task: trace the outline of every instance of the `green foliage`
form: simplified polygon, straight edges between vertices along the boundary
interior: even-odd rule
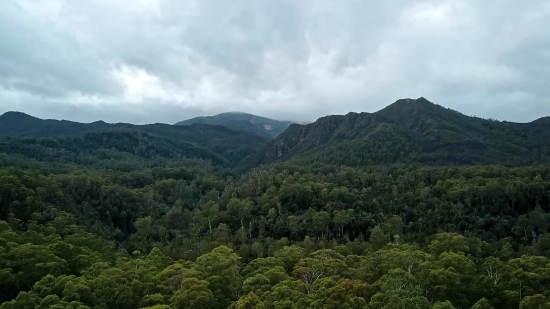
[[[212,139],[187,144],[185,131],[205,129],[202,134],[232,136],[230,130],[205,127],[169,129],[157,125],[158,133],[121,129],[50,138],[0,138],[0,237],[0,308],[220,308],[304,309],[309,308],[505,308],[547,308],[550,286],[550,166],[540,165],[517,167],[494,165],[468,166],[445,166],[383,165],[397,161],[426,160],[426,145],[397,129],[396,121],[404,117],[403,110],[391,108],[376,116],[387,125],[360,121],[363,116],[347,115],[358,121],[324,119],[326,126],[360,126],[347,132],[373,147],[367,149],[348,144],[327,146],[329,153],[309,153],[331,163],[315,165],[289,163],[255,168],[241,174],[226,168],[240,159],[224,156],[237,148],[211,145]],[[428,118],[416,129],[439,145],[463,145],[458,136],[436,134],[433,128],[449,133],[463,116],[440,114],[448,123],[446,128]],[[378,165],[352,168],[333,164],[373,161]],[[511,126],[510,132],[499,136],[510,144],[519,144],[512,137],[520,133]],[[535,138],[525,137],[528,151],[539,146]],[[461,155],[432,158],[432,162],[454,161]],[[482,122],[486,130],[500,132],[500,125]],[[394,145],[400,145],[404,153],[398,153]],[[290,126],[288,134],[300,126]],[[373,135],[362,136],[363,129]],[[354,157],[363,150],[364,157]]]
[[[122,157],[129,158],[127,152],[140,156],[146,155],[150,159],[154,157],[179,154],[210,160],[217,164],[229,162],[233,165],[237,165],[247,156],[253,153],[265,144],[266,140],[274,136],[261,134],[264,130],[253,130],[254,134],[238,129],[234,131],[218,125],[198,124],[187,126],[175,126],[164,124],[134,125],[121,123],[111,124],[100,121],[92,123],[80,123],[68,121],[48,120],[39,119],[22,113],[8,112],[0,116],[0,136],[33,137],[24,139],[0,139],[0,146],[15,147],[6,151],[12,153],[19,153],[27,157],[31,156],[39,160],[49,160],[60,159],[56,156],[63,156],[65,160],[94,160],[93,156],[118,159]],[[143,137],[138,143],[130,138],[131,134]],[[288,123],[280,123],[284,126],[272,126],[277,129],[287,127]],[[97,146],[97,150],[93,152],[85,146]],[[73,148],[68,144],[72,141],[76,142]],[[159,137],[168,138],[172,141],[158,138]],[[135,146],[134,150],[126,146]],[[84,152],[89,153],[83,159]],[[34,147],[27,143],[35,143]],[[272,132],[282,132],[276,129]],[[80,148],[78,152],[75,147]],[[44,137],[39,139],[35,137]]]
[[[209,283],[204,280],[200,280],[196,278],[187,278],[182,281],[180,290],[174,294],[170,301],[172,308],[185,309],[215,308],[216,306],[214,295],[208,287]]]
[[[389,165],[394,163],[444,165],[499,164],[514,165],[526,165],[534,162],[549,163],[550,148],[547,142],[550,138],[550,126],[544,121],[522,124],[506,122],[498,122],[467,116],[434,104],[423,98],[416,99],[403,99],[375,113],[349,113],[344,116],[339,115],[322,117],[312,124],[292,126],[261,150],[245,160],[244,165],[249,167],[276,162],[287,161],[306,166],[318,165],[357,166]]]
[[[402,243],[391,243],[378,251],[369,246],[359,256],[337,244],[326,244],[321,240],[313,246],[331,247],[306,253],[307,242],[300,242],[277,250],[274,257],[252,259],[244,265],[242,258],[227,246],[218,246],[193,261],[175,261],[155,246],[146,256],[138,253],[133,256],[112,247],[102,248],[73,241],[88,235],[81,227],[76,226],[62,236],[53,232],[52,223],[59,217],[71,220],[69,215],[60,211],[51,221],[35,225],[32,230],[23,231],[20,225],[13,228],[6,221],[1,221],[0,245],[3,309],[12,308],[160,308],[403,308],[511,308],[546,308],[550,274],[550,259],[542,256],[523,256],[505,261],[492,256],[480,258],[464,254],[464,239],[453,233],[438,234],[425,246]],[[69,246],[74,254],[57,249]]]
[[[490,304],[487,299],[483,298],[482,298],[471,307],[471,309],[493,309],[494,307],[490,305]]]

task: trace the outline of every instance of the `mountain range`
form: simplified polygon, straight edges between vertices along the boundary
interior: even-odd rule
[[[8,112],[0,116],[0,136],[27,137],[39,144],[41,140],[50,140],[62,137],[66,140],[75,140],[91,132],[112,132],[112,134],[123,134],[125,128],[126,130],[147,133],[150,139],[172,139],[192,145],[203,153],[199,158],[210,158],[214,155],[222,156],[225,160],[215,162],[230,162],[230,166],[238,165],[242,159],[253,153],[265,145],[267,139],[250,132],[242,131],[235,131],[223,126],[217,126],[198,124],[186,126],[179,126],[163,124],[136,125],[123,123],[111,124],[101,121],[90,123],[81,123],[63,120],[40,119],[20,112]],[[16,141],[10,138],[10,144]],[[5,151],[0,148],[0,152]]]
[[[302,164],[314,163],[354,165],[369,165],[399,163],[413,163],[455,165],[496,163],[501,164],[524,164],[550,161],[550,122],[548,118],[542,118],[529,123],[517,123],[496,121],[467,116],[458,112],[430,102],[424,98],[414,99],[402,99],[375,113],[350,113],[343,115],[322,117],[312,124],[304,125],[293,124],[282,134],[270,142],[262,149],[247,159],[246,165],[257,165],[289,160]]]
[[[112,132],[108,134],[122,134],[121,128],[135,132],[147,133],[148,139],[163,139],[162,143],[151,143],[165,147],[195,147],[193,151],[185,151],[181,154],[209,160],[216,163],[233,167],[250,168],[258,165],[285,162],[302,165],[322,164],[356,166],[407,163],[435,165],[457,165],[490,164],[518,165],[550,162],[550,117],[541,118],[529,123],[504,122],[471,117],[433,103],[424,98],[399,100],[383,109],[373,113],[352,113],[322,117],[313,123],[303,125],[280,121],[243,113],[228,113],[207,117],[199,117],[179,122],[174,125],[160,124],[143,125],[121,124],[110,124],[100,121],[86,124],[68,121],[44,120],[16,112],[8,112],[0,117],[0,135],[12,136],[9,142],[4,137],[0,146],[7,147],[16,141],[15,137],[35,137],[34,143],[42,143],[39,138],[63,136],[78,136],[92,132]],[[176,140],[186,144],[169,144],[164,140]]]
[[[227,112],[229,113],[224,113],[213,116],[201,117],[197,117],[179,122],[174,125],[176,125],[208,124],[209,125],[220,125],[239,132],[240,130],[254,133],[267,139],[274,138],[286,130],[292,123],[287,121],[280,121],[241,112]]]

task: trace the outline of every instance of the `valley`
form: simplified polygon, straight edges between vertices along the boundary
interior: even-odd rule
[[[376,112],[326,116],[304,126],[241,113],[191,119],[175,125],[163,124],[135,125],[44,120],[13,111],[0,116],[0,308],[151,308],[279,309],[334,308],[366,309],[391,308],[546,308],[550,294],[550,123],[545,117],[525,124],[474,118],[422,99],[401,99]]]

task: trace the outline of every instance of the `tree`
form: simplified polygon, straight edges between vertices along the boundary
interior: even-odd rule
[[[442,233],[436,235],[434,239],[429,246],[429,250],[435,258],[444,252],[458,252],[467,253],[469,252],[469,248],[466,244],[464,236],[454,233]]]
[[[315,291],[311,307],[316,308],[337,309],[341,308],[354,309],[364,309],[367,303],[363,296],[370,296],[368,292],[368,288],[366,284],[358,280],[341,279],[337,282],[332,278],[323,278],[315,283]]]
[[[350,213],[354,210],[336,210],[333,216],[333,220],[334,224],[338,227],[338,235],[339,237],[343,237],[344,231],[344,227],[350,222],[351,218]]]
[[[214,294],[219,307],[224,308],[228,307],[231,301],[239,298],[237,293],[242,284],[239,265],[240,258],[229,248],[225,246],[219,246],[212,251],[199,257],[195,263],[194,269],[202,273],[202,277],[209,283],[209,287]]]
[[[322,237],[328,232],[328,226],[329,224],[331,219],[329,213],[325,211],[322,211],[318,212],[314,215],[312,224],[315,232]]]
[[[256,274],[256,275],[249,277],[245,279],[242,286],[242,290],[244,294],[253,293],[255,297],[256,295],[260,297],[266,292],[268,292],[271,288],[271,284],[270,279],[266,276],[262,274]]]
[[[284,247],[279,250],[275,251],[274,257],[282,262],[284,266],[287,271],[291,271],[294,267],[297,262],[303,257],[305,253],[305,249],[301,248],[296,245],[290,245],[292,246]]]
[[[265,308],[264,304],[260,300],[253,292],[249,292],[247,295],[242,297],[235,303],[229,308],[240,309],[263,309]]]
[[[334,276],[341,273],[346,267],[343,261],[343,256],[333,250],[326,249],[324,250],[319,250],[310,254],[310,256],[302,259],[296,264],[292,273],[297,278],[303,281],[306,285],[308,295],[312,290],[314,285],[318,279],[329,276]]]
[[[494,307],[490,305],[490,304],[487,299],[483,298],[482,298],[474,304],[471,308],[472,309],[494,309]]]
[[[148,238],[152,235],[152,232],[153,220],[151,216],[147,216],[149,217],[140,218],[135,221],[134,225],[137,231],[137,233],[141,240],[142,246],[144,246],[147,242]]]
[[[520,303],[519,309],[546,309],[550,308],[550,304],[546,302],[546,298],[545,296],[540,294],[535,294],[537,295],[529,296],[525,297]]]
[[[432,307],[432,309],[455,309],[451,302],[447,301],[443,302],[439,302],[435,303]]]
[[[399,216],[393,215],[386,219],[386,221],[382,224],[381,228],[384,232],[386,234],[392,237],[401,234],[402,224],[402,218]]]
[[[430,304],[428,300],[424,295],[423,291],[419,288],[415,278],[412,275],[405,271],[400,269],[394,269],[389,271],[389,273],[383,276],[378,284],[380,289],[380,291],[373,296],[369,305],[369,309],[382,308],[398,309],[401,308],[411,308],[428,309],[430,308]]]
[[[179,309],[191,309],[214,308],[218,308],[213,293],[208,287],[209,283],[204,280],[200,280],[196,278],[185,278],[181,285],[181,289],[175,293],[173,297],[170,299],[171,307]]]
[[[304,283],[298,280],[285,280],[272,287],[271,291],[265,294],[262,299],[266,307],[266,308],[283,309],[289,308],[304,309],[310,308],[309,304],[310,300],[305,293],[306,293],[306,289]]]
[[[387,243],[387,239],[388,239],[387,235],[384,234],[383,230],[379,227],[375,227],[375,228],[371,230],[371,233],[369,239],[371,245],[374,250],[378,250],[384,247]]]

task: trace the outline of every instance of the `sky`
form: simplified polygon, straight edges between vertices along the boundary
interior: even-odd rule
[[[375,112],[399,99],[424,97],[431,101],[469,115],[518,122],[527,122],[550,114],[550,0],[519,1],[515,0],[446,0],[426,1],[402,0],[144,0],[0,0],[0,112],[21,111],[37,117],[90,122],[98,120],[135,123],[173,123],[196,116],[232,111],[242,111],[281,120],[308,122],[325,115],[353,112]]]

